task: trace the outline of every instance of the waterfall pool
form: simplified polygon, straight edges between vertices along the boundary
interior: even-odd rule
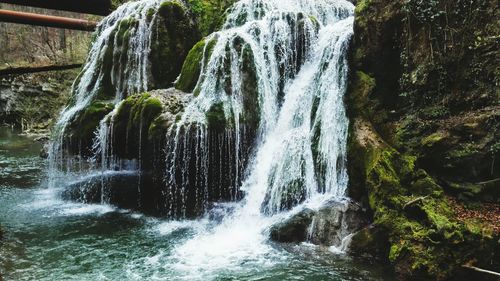
[[[295,245],[276,244],[266,241],[261,245],[255,245],[255,251],[249,252],[238,248],[239,243],[227,240],[208,245],[193,242],[204,242],[203,237],[213,235],[211,231],[219,224],[215,216],[195,221],[169,221],[106,205],[80,204],[59,199],[57,189],[46,189],[45,160],[38,157],[41,146],[31,139],[21,136],[7,128],[0,128],[0,224],[5,236],[0,244],[0,273],[5,280],[340,280],[392,280],[382,267],[359,262],[346,256],[333,253],[328,250],[305,244]],[[224,238],[232,240],[246,238],[242,237]]]

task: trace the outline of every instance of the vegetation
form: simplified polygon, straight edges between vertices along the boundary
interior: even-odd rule
[[[352,240],[360,242],[374,255],[393,264],[400,279],[432,279],[469,278],[460,265],[471,264],[487,268],[496,268],[499,252],[495,243],[499,234],[494,219],[483,219],[498,216],[493,212],[474,212],[476,218],[462,219],[460,214],[476,205],[498,203],[499,197],[481,182],[496,182],[499,175],[495,160],[500,155],[490,150],[499,136],[498,125],[494,122],[498,117],[497,71],[491,63],[499,31],[495,21],[495,1],[400,1],[364,0],[357,4],[354,45],[351,54],[352,76],[348,100],[349,114],[352,120],[349,146],[351,194],[372,209],[374,227],[361,232]],[[364,252],[355,246],[354,252]]]
[[[498,52],[499,34],[497,1],[489,0],[360,0],[355,8],[355,30],[350,56],[350,81],[346,102],[350,121],[348,150],[350,183],[349,196],[368,209],[371,225],[354,234],[351,251],[356,256],[370,256],[392,265],[400,280],[442,280],[470,278],[461,265],[472,265],[492,269],[500,267],[499,237],[500,197],[498,185],[500,181],[500,114]],[[73,152],[89,153],[96,130],[102,121],[111,124],[113,153],[121,159],[138,159],[143,163],[163,153],[168,131],[178,124],[188,99],[200,94],[199,84],[205,79],[202,68],[207,62],[217,42],[217,37],[204,37],[221,27],[227,10],[233,1],[219,0],[188,0],[185,4],[177,1],[164,1],[157,10],[149,10],[147,19],[154,29],[150,55],[151,68],[149,89],[172,88],[144,93],[123,93],[124,100],[115,105],[116,82],[121,74],[113,69],[126,63],[130,37],[139,23],[133,18],[122,19],[114,30],[93,78],[100,92],[68,125],[65,139]],[[256,85],[259,78],[254,63],[254,53],[242,38],[235,37],[231,43],[241,59],[242,114],[238,116],[226,111],[222,102],[216,103],[205,113],[208,128],[213,135],[208,150],[222,159],[223,145],[230,146],[230,141],[217,137],[235,128],[235,117],[245,128],[245,141],[253,141],[260,121],[259,94]],[[13,58],[22,64],[52,61],[65,62],[81,59],[89,39],[68,33],[56,33],[48,29],[41,29],[41,39],[20,29],[14,32],[0,25],[0,38],[6,49],[0,56],[0,64]],[[22,99],[14,115],[28,130],[37,127],[40,119],[44,119],[42,127],[49,127],[48,115],[53,114],[65,102],[63,93],[57,102],[43,98]],[[290,233],[283,235],[272,229],[271,236],[280,241],[291,242],[303,241],[312,217],[307,212],[292,219]],[[291,208],[293,200],[303,200],[301,180],[292,179],[283,187],[284,209]],[[223,58],[217,82],[217,91],[233,94],[228,57]],[[206,170],[221,176],[223,169],[231,171],[240,167],[226,167],[224,163],[218,163]],[[320,131],[313,132],[312,149],[314,160],[319,163],[317,148]],[[158,170],[165,171],[165,161],[148,161]],[[301,15],[300,21],[309,19],[319,27],[317,19]],[[295,62],[297,71],[305,58],[301,57]],[[41,102],[52,110],[38,110]],[[190,134],[187,126],[180,129],[182,134]],[[209,182],[220,190],[224,184]],[[163,185],[163,174],[155,179]],[[113,109],[116,114],[103,121]],[[184,149],[197,145],[186,142]],[[299,37],[297,51],[303,47]],[[199,177],[195,175],[192,181],[198,184]],[[197,196],[194,184],[190,192]],[[27,59],[19,60],[20,53]]]

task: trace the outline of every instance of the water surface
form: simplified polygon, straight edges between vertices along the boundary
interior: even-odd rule
[[[7,128],[0,128],[0,223],[5,233],[0,247],[0,272],[5,280],[312,280],[391,280],[380,267],[363,264],[341,255],[309,245],[283,245],[267,242],[268,249],[263,255],[247,256],[243,259],[237,257],[238,251],[227,252],[224,248],[226,241],[220,241],[221,248],[210,259],[196,254],[197,249],[186,247],[191,241],[201,241],[217,224],[217,220],[203,219],[196,221],[170,221],[146,216],[132,211],[119,209],[106,205],[92,205],[63,201],[58,197],[59,189],[46,189],[44,169],[45,161],[38,157],[41,145],[30,139],[19,135]],[[206,253],[211,245],[195,244],[199,246],[198,253]],[[179,255],[180,249],[188,249],[192,251]],[[228,247],[233,243],[227,241]],[[216,255],[220,250],[221,256]]]

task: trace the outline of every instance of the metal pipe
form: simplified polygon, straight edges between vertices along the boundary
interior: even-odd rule
[[[27,6],[67,11],[81,13],[92,14],[104,16],[108,15],[112,10],[111,0],[0,0],[0,3],[4,3]]]
[[[45,15],[7,10],[0,10],[0,22],[6,22],[22,24],[45,26],[50,27],[70,29],[80,30],[87,31],[93,31],[97,24],[96,22],[79,19]]]

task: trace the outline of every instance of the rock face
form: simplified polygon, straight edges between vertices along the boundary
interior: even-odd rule
[[[367,216],[361,207],[351,202],[344,202],[333,201],[325,203],[319,210],[304,209],[286,220],[272,226],[270,230],[270,238],[275,241],[280,242],[303,242],[308,241],[316,245],[335,246],[341,246],[343,239],[367,225]]]
[[[54,118],[67,101],[72,83],[77,74],[76,70],[53,72],[38,74],[27,74],[18,76],[4,77],[0,79],[0,123],[21,127],[26,130],[47,130]]]
[[[100,174],[82,180],[77,182],[71,183],[65,188],[61,195],[63,199],[86,203],[101,203],[103,199],[109,203],[122,207],[122,208],[137,209],[140,203],[138,194],[138,187],[141,179],[139,177],[137,173],[127,172],[117,172],[115,173],[109,172],[105,174]]]
[[[360,206],[351,202],[337,202],[333,201],[320,208],[313,218],[310,230],[310,235],[309,240],[313,243],[319,245],[342,245],[342,240],[350,234],[354,233],[367,225],[367,216]]]
[[[280,242],[303,242],[307,240],[308,236],[308,230],[313,220],[315,213],[312,209],[305,209],[283,222],[277,224],[273,226],[270,230],[270,238],[275,241]]]
[[[400,1],[366,0],[357,2],[354,37],[351,56],[351,83],[347,101],[351,122],[349,152],[350,195],[371,208],[374,226],[358,233],[353,239],[354,252],[363,255],[363,247],[372,254],[390,261],[401,279],[454,279],[467,278],[460,265],[470,263],[490,269],[499,268],[498,234],[491,225],[480,219],[461,219],[454,211],[455,197],[470,203],[499,202],[498,185],[500,173],[498,141],[500,134],[498,119],[500,111],[497,85],[499,74],[494,62],[498,57],[498,37],[491,34],[499,34],[497,1]]]

